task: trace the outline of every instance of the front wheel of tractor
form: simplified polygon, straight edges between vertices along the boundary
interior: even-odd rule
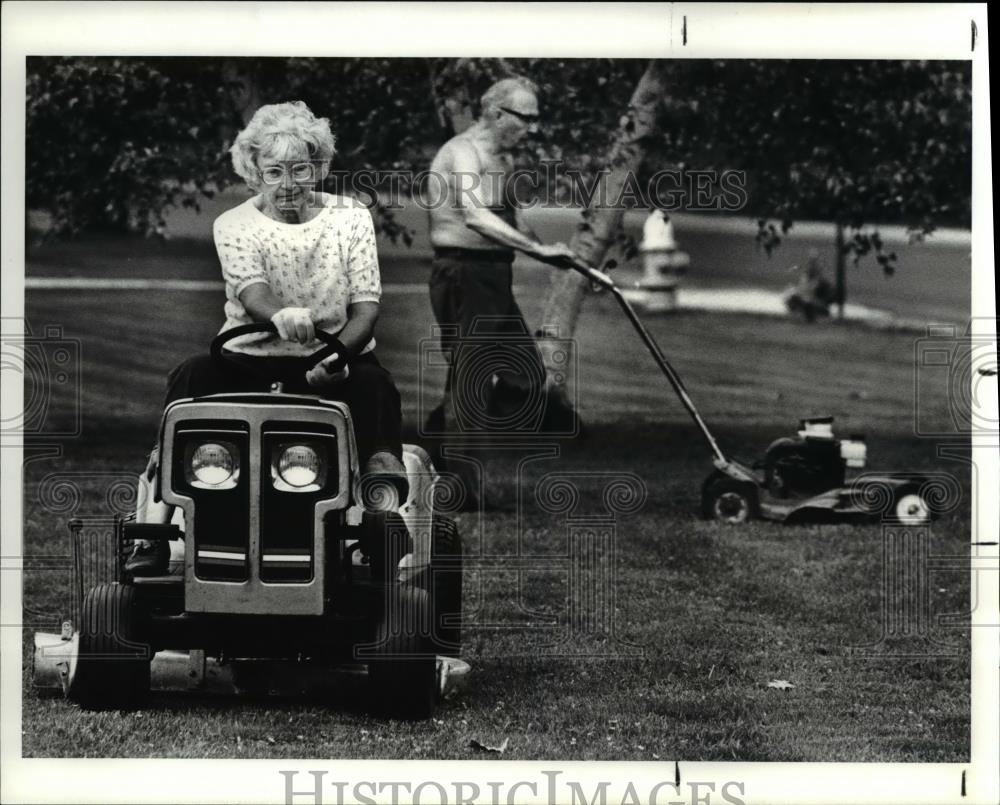
[[[89,591],[83,603],[76,666],[67,693],[68,697],[84,708],[94,710],[133,709],[142,703],[150,690],[151,647],[142,641],[141,614],[135,598],[135,587],[130,584],[111,583],[96,586]]]
[[[430,603],[427,590],[400,584],[387,587],[382,616],[375,635],[374,655],[368,663],[370,690],[374,707],[381,715],[391,718],[416,720],[430,718],[436,706],[438,697],[438,685],[435,653],[430,630]]]

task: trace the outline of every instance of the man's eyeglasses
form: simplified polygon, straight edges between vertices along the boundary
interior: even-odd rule
[[[261,171],[261,176],[264,184],[275,185],[281,183],[286,174],[291,176],[292,180],[296,182],[310,182],[315,180],[317,175],[316,166],[308,161],[293,164],[287,168],[279,165],[268,166]]]
[[[529,124],[535,123],[539,121],[540,115],[536,113],[527,113],[518,111],[504,106],[500,106],[501,111],[505,112],[517,118],[524,123]]]

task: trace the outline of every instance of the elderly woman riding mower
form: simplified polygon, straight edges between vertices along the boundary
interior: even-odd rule
[[[376,358],[374,333],[381,291],[373,221],[366,207],[351,199],[316,190],[329,171],[335,143],[327,118],[317,118],[302,101],[261,106],[230,148],[234,170],[257,195],[219,216],[212,228],[226,289],[225,320],[220,333],[250,323],[272,322],[277,332],[246,335],[229,341],[222,366],[206,354],[185,361],[170,373],[165,402],[225,392],[267,392],[278,381],[284,392],[317,395],[350,405],[361,467],[370,480],[374,476],[397,494],[377,496],[387,508],[406,499],[408,488],[402,458],[400,397],[392,379]],[[136,541],[125,567],[132,575],[159,575],[166,572],[170,551],[167,543]],[[137,521],[170,522],[171,507],[153,500],[150,492],[157,462],[155,450],[143,478]],[[336,336],[335,351],[315,367],[308,358],[324,346],[315,336],[317,328]]]

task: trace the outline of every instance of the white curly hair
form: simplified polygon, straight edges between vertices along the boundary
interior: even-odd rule
[[[323,163],[321,175],[325,176],[331,160],[335,153],[335,137],[332,133],[328,118],[317,118],[302,100],[283,103],[264,105],[257,110],[246,127],[237,136],[230,150],[234,170],[254,192],[260,190],[263,185],[257,162],[258,155],[262,152],[278,152],[303,143],[309,151],[310,158]]]

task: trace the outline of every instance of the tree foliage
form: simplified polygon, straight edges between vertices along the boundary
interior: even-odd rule
[[[528,75],[541,86],[545,121],[543,135],[520,156],[524,165],[558,160],[563,198],[573,187],[567,176],[595,177],[627,121],[627,103],[648,63],[636,60],[564,59],[218,59],[212,58],[126,59],[34,57],[28,63],[27,110],[27,206],[51,211],[59,233],[110,225],[162,232],[162,212],[171,205],[192,205],[234,179],[226,151],[242,122],[228,65],[238,60],[261,103],[299,98],[332,121],[339,140],[335,168],[342,171],[422,171],[448,135],[459,111],[476,114],[476,100],[491,82],[512,71]],[[848,245],[857,255],[874,250],[885,268],[892,262],[865,225],[904,224],[920,234],[940,225],[968,226],[971,218],[971,69],[969,63],[888,61],[678,60],[671,63],[658,131],[644,137],[645,163],[638,182],[659,168],[738,170],[746,172],[747,206],[739,212],[760,218],[759,241],[770,250],[795,219],[830,220],[856,230]],[[378,225],[390,234],[402,234],[384,209]]]
[[[846,246],[858,256],[874,250],[884,268],[890,268],[895,256],[883,254],[879,237],[861,230],[867,224],[903,223],[919,236],[942,224],[971,225],[971,71],[969,63],[890,61],[840,61],[774,62],[750,60],[691,63],[692,84],[706,88],[713,100],[697,106],[694,130],[702,152],[722,155],[727,165],[748,171],[749,212],[764,219],[759,237],[768,249],[781,239],[765,219],[776,218],[785,232],[796,219],[828,220],[856,231]]]
[[[27,66],[26,207],[51,212],[56,233],[99,228],[137,228],[147,232],[163,232],[163,211],[171,206],[196,206],[201,198],[210,197],[232,176],[225,164],[225,149],[238,123],[226,101],[226,89],[219,73],[220,63],[177,59],[31,58]]]

